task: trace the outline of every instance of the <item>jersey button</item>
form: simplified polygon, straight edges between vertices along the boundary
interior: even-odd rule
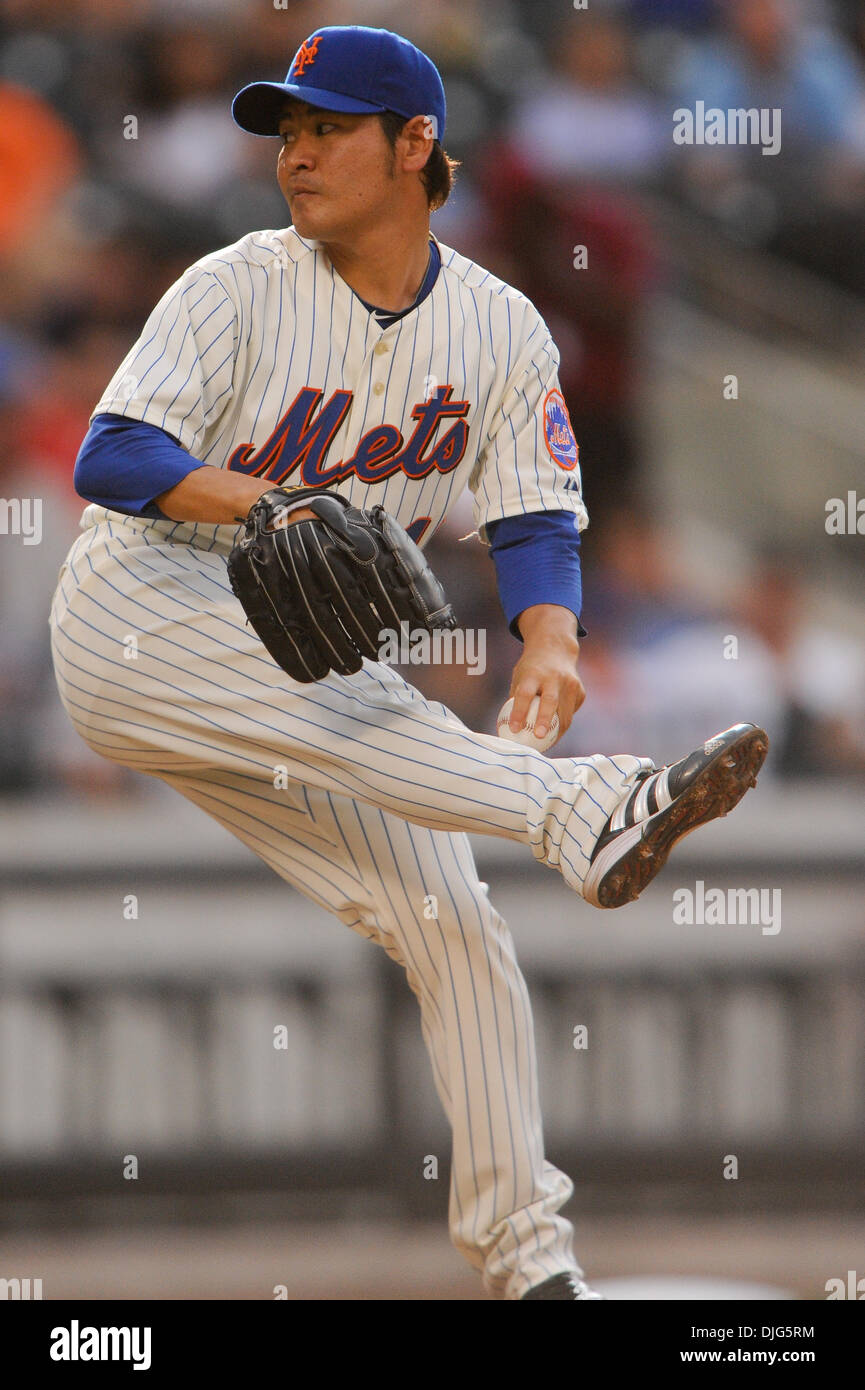
[[[374,387],[374,393],[379,396],[384,392],[385,388],[384,383],[380,382],[377,382]]]
[[[389,344],[385,342],[379,342],[374,349],[375,355],[383,355],[389,351]]]

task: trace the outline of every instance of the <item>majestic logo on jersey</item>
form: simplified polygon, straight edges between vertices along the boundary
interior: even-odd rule
[[[302,75],[306,68],[314,63],[322,36],[318,34],[312,38],[304,41],[297,53],[293,62],[291,72],[292,77]]]
[[[578,456],[578,447],[563,396],[558,390],[551,390],[546,395],[543,408],[545,440],[551,456],[560,467],[570,470],[576,467]]]
[[[400,472],[412,479],[421,479],[436,471],[445,475],[457,467],[466,452],[469,430],[465,418],[471,402],[451,399],[452,385],[439,386],[432,397],[414,406],[409,416],[418,423],[407,440],[396,426],[389,424],[376,425],[362,436],[352,457],[325,467],[326,454],[350,408],[353,392],[337,389],[323,406],[321,389],[303,387],[275,429],[257,451],[252,443],[241,444],[231,453],[227,466],[232,470],[267,479],[280,486],[293,473],[291,486],[331,486],[354,475],[367,484],[381,482]],[[457,420],[433,445],[432,440],[441,422],[448,419]]]

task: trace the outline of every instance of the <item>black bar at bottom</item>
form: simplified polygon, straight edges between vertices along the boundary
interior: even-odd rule
[[[378,1327],[375,1344],[346,1336],[345,1303],[338,1314],[295,1313],[292,1301],[257,1302],[64,1302],[12,1302],[4,1308],[2,1322],[7,1359],[21,1381],[38,1373],[41,1382],[62,1384],[70,1377],[121,1378],[173,1385],[178,1374],[194,1372],[198,1386],[209,1372],[230,1384],[229,1376],[273,1372],[294,1380],[299,1372],[331,1381],[344,1365],[356,1376],[372,1373],[399,1350],[387,1334],[392,1324],[377,1325],[369,1313],[356,1325],[367,1337]],[[707,1366],[797,1367],[826,1377],[854,1362],[853,1352],[861,1340],[861,1314],[834,1301],[754,1302],[609,1302],[588,1304],[575,1315],[565,1315],[571,1366],[603,1371],[605,1379],[623,1370],[684,1371]],[[423,1338],[423,1379],[438,1365],[452,1375],[455,1347],[438,1322],[435,1336]],[[474,1312],[458,1354],[464,1375],[473,1353]],[[486,1379],[497,1362],[485,1325],[481,1352]],[[531,1310],[516,1323],[523,1346],[531,1345],[523,1330],[539,1335]],[[412,1366],[391,1362],[386,1377],[415,1378]],[[403,1308],[398,1324],[401,1334],[413,1330],[412,1315]],[[562,1361],[564,1347],[559,1343],[557,1361]]]

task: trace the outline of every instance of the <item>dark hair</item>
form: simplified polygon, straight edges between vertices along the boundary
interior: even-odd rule
[[[436,138],[426,164],[420,172],[420,176],[426,190],[428,203],[431,211],[443,206],[451,192],[456,172],[461,162],[447,155],[440,141]],[[407,123],[407,119],[395,112],[387,110],[379,114],[379,120],[391,150],[394,151],[397,138]]]

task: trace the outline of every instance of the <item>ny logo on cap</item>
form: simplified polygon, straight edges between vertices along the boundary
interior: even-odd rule
[[[306,68],[314,62],[322,36],[317,35],[302,44],[295,57],[292,69],[292,76],[302,75]]]

